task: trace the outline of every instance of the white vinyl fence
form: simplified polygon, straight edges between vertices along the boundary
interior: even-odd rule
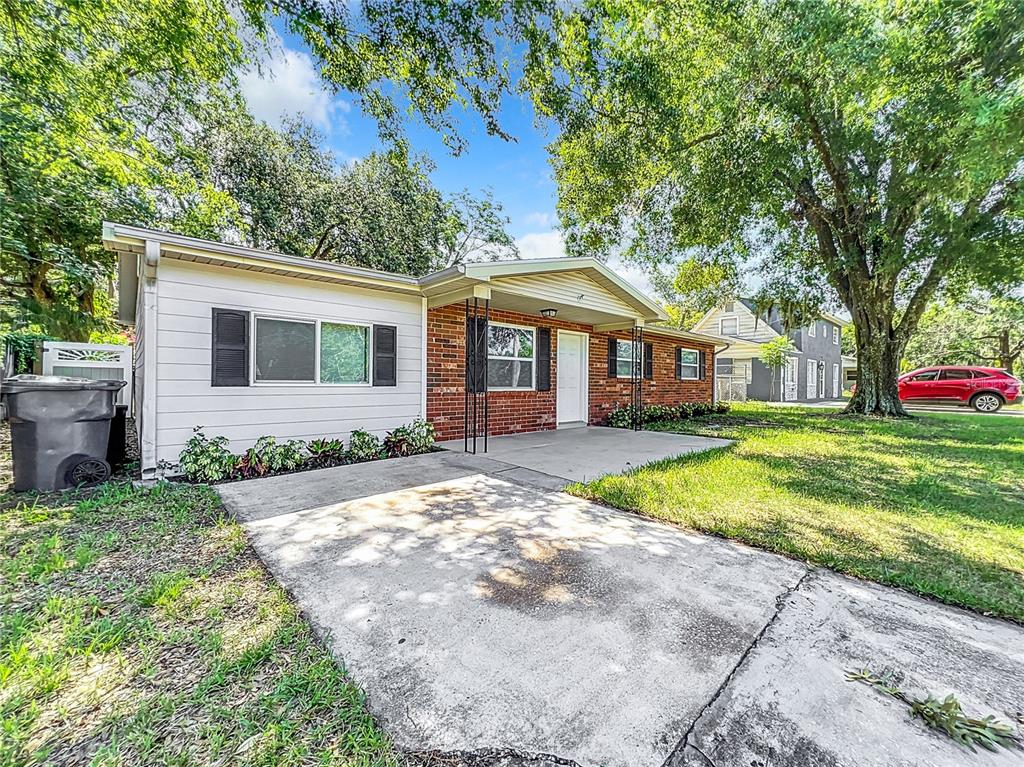
[[[42,366],[42,374],[88,378],[94,380],[122,380],[127,382],[117,395],[116,403],[132,405],[132,346],[54,341],[44,341],[43,345]]]

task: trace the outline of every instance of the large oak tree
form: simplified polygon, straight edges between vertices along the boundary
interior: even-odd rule
[[[901,356],[935,290],[951,277],[997,288],[1021,277],[1024,152],[1024,6],[1014,0],[894,3],[883,0],[674,0],[595,0],[567,8],[554,22],[549,47],[536,46],[529,81],[537,101],[562,127],[554,148],[561,212],[573,245],[584,250],[623,248],[629,256],[656,262],[688,248],[718,253],[727,245],[737,259],[756,259],[765,283],[795,323],[833,296],[849,310],[855,326],[860,375],[850,411],[889,415],[904,414],[895,388]]]

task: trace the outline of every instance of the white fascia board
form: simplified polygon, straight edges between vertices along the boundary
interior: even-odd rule
[[[103,239],[105,244],[128,243],[140,245],[147,241],[155,241],[178,250],[191,253],[224,256],[246,263],[274,264],[317,273],[335,274],[339,276],[404,287],[415,293],[420,285],[418,279],[410,276],[294,256],[242,246],[189,237],[168,232],[108,222],[103,222]]]

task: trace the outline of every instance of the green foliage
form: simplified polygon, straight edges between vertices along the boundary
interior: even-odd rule
[[[443,197],[429,181],[429,163],[407,160],[401,123],[410,110],[439,132],[454,150],[462,147],[451,110],[468,105],[482,116],[490,134],[504,135],[495,118],[511,80],[493,36],[496,26],[523,28],[541,4],[532,0],[516,4],[508,18],[499,4],[445,3],[426,13],[416,3],[282,3],[277,0],[112,0],[102,3],[65,0],[0,3],[0,144],[4,149],[0,199],[0,320],[37,326],[58,339],[84,341],[93,329],[110,330],[112,306],[104,289],[114,274],[114,256],[99,243],[103,219],[167,227],[193,236],[240,238],[262,247],[420,275],[436,264],[514,250],[500,210],[488,196],[479,200],[464,193]],[[395,147],[397,160],[374,155],[345,169],[316,147],[319,140],[307,126],[295,124],[278,133],[245,115],[235,73],[263,56],[274,17],[308,43],[327,82],[356,97],[364,111],[378,119],[386,145]]]
[[[279,444],[274,436],[260,436],[252,447],[248,448],[237,463],[236,474],[243,479],[263,476],[269,474],[295,470],[302,465],[304,458],[305,443],[300,440],[290,440],[283,444]]]
[[[384,449],[389,457],[400,457],[428,452],[433,448],[435,433],[433,425],[426,421],[418,419],[411,424],[398,427],[387,434],[383,442]]]
[[[1014,371],[1024,349],[1024,298],[1012,295],[995,296],[974,292],[959,298],[952,298],[930,305],[923,315],[918,332],[908,343],[904,358],[904,367],[908,370],[931,365],[968,364],[1001,367]]]
[[[378,437],[363,430],[356,429],[351,433],[346,456],[351,462],[361,462],[375,460],[386,457],[384,446]]]
[[[192,482],[216,482],[229,478],[239,465],[239,457],[231,454],[227,447],[229,439],[221,435],[207,439],[200,426],[196,426],[192,436],[179,454],[178,468]]]
[[[997,720],[994,715],[988,715],[980,719],[966,716],[959,702],[952,693],[940,700],[929,694],[924,698],[912,698],[899,688],[890,672],[878,677],[867,669],[846,671],[847,681],[862,682],[900,701],[909,707],[913,715],[921,719],[931,728],[942,732],[965,748],[976,751],[975,744],[994,753],[1000,747],[1017,750],[1024,746],[1012,725]]]
[[[85,340],[91,327],[104,326],[110,311],[99,286],[113,271],[113,256],[99,242],[99,226],[102,219],[151,220],[155,200],[150,193],[161,173],[166,139],[188,122],[198,100],[222,83],[242,58],[236,23],[223,0],[182,0],[178,2],[113,0],[99,4],[54,0],[0,4],[0,146],[4,147],[4,171],[0,176],[0,288],[4,310],[65,340]],[[248,20],[262,25],[262,12]]]
[[[685,402],[678,405],[649,405],[642,407],[643,424],[654,424],[685,420],[691,418],[709,415],[713,413],[722,414],[729,412],[729,404],[721,402],[712,404],[705,402]],[[618,428],[628,428],[632,426],[635,409],[632,405],[625,405],[614,408],[607,416],[607,425]]]
[[[758,355],[760,361],[769,368],[771,375],[770,398],[774,398],[774,387],[778,371],[787,363],[790,354],[796,351],[796,348],[788,336],[780,336],[760,345]]]
[[[716,252],[710,252],[700,256],[690,256],[676,264],[674,274],[669,280],[660,271],[656,273],[654,280],[655,287],[665,300],[667,310],[670,314],[672,325],[684,329],[690,329],[710,310],[736,298],[741,289],[741,282],[736,263]]]
[[[562,131],[554,146],[560,210],[572,252],[624,252],[626,258],[660,264],[693,247],[756,266],[762,282],[793,305],[818,306],[836,300],[850,310],[857,332],[861,378],[854,404],[858,410],[885,413],[901,411],[895,392],[896,365],[926,305],[944,281],[955,278],[1001,287],[1024,279],[1021,168],[1024,157],[1024,63],[1017,33],[1024,23],[1024,6],[1014,0],[973,3],[856,3],[843,0],[715,3],[702,0],[572,5],[552,23],[547,55],[530,60],[526,79],[540,110],[556,119]]]
[[[339,439],[318,438],[310,441],[306,447],[310,457],[309,462],[314,466],[320,468],[335,465],[344,461],[345,453],[343,441]]]
[[[0,358],[9,350],[13,358],[14,374],[31,373],[36,357],[36,351],[38,343],[48,340],[57,340],[44,333],[37,333],[17,331],[0,335]]]

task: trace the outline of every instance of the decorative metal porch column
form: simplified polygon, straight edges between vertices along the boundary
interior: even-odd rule
[[[466,318],[464,400],[464,451],[476,454],[479,435],[483,437],[483,452],[487,453],[489,428],[488,373],[488,357],[487,353],[490,298],[484,298],[482,308],[479,298],[474,297],[471,304],[469,297],[465,301]]]
[[[643,353],[644,346],[643,337],[643,327],[634,325],[631,332],[631,349],[632,353],[631,368],[631,426],[634,431],[639,431],[643,429],[643,372],[644,368]]]

